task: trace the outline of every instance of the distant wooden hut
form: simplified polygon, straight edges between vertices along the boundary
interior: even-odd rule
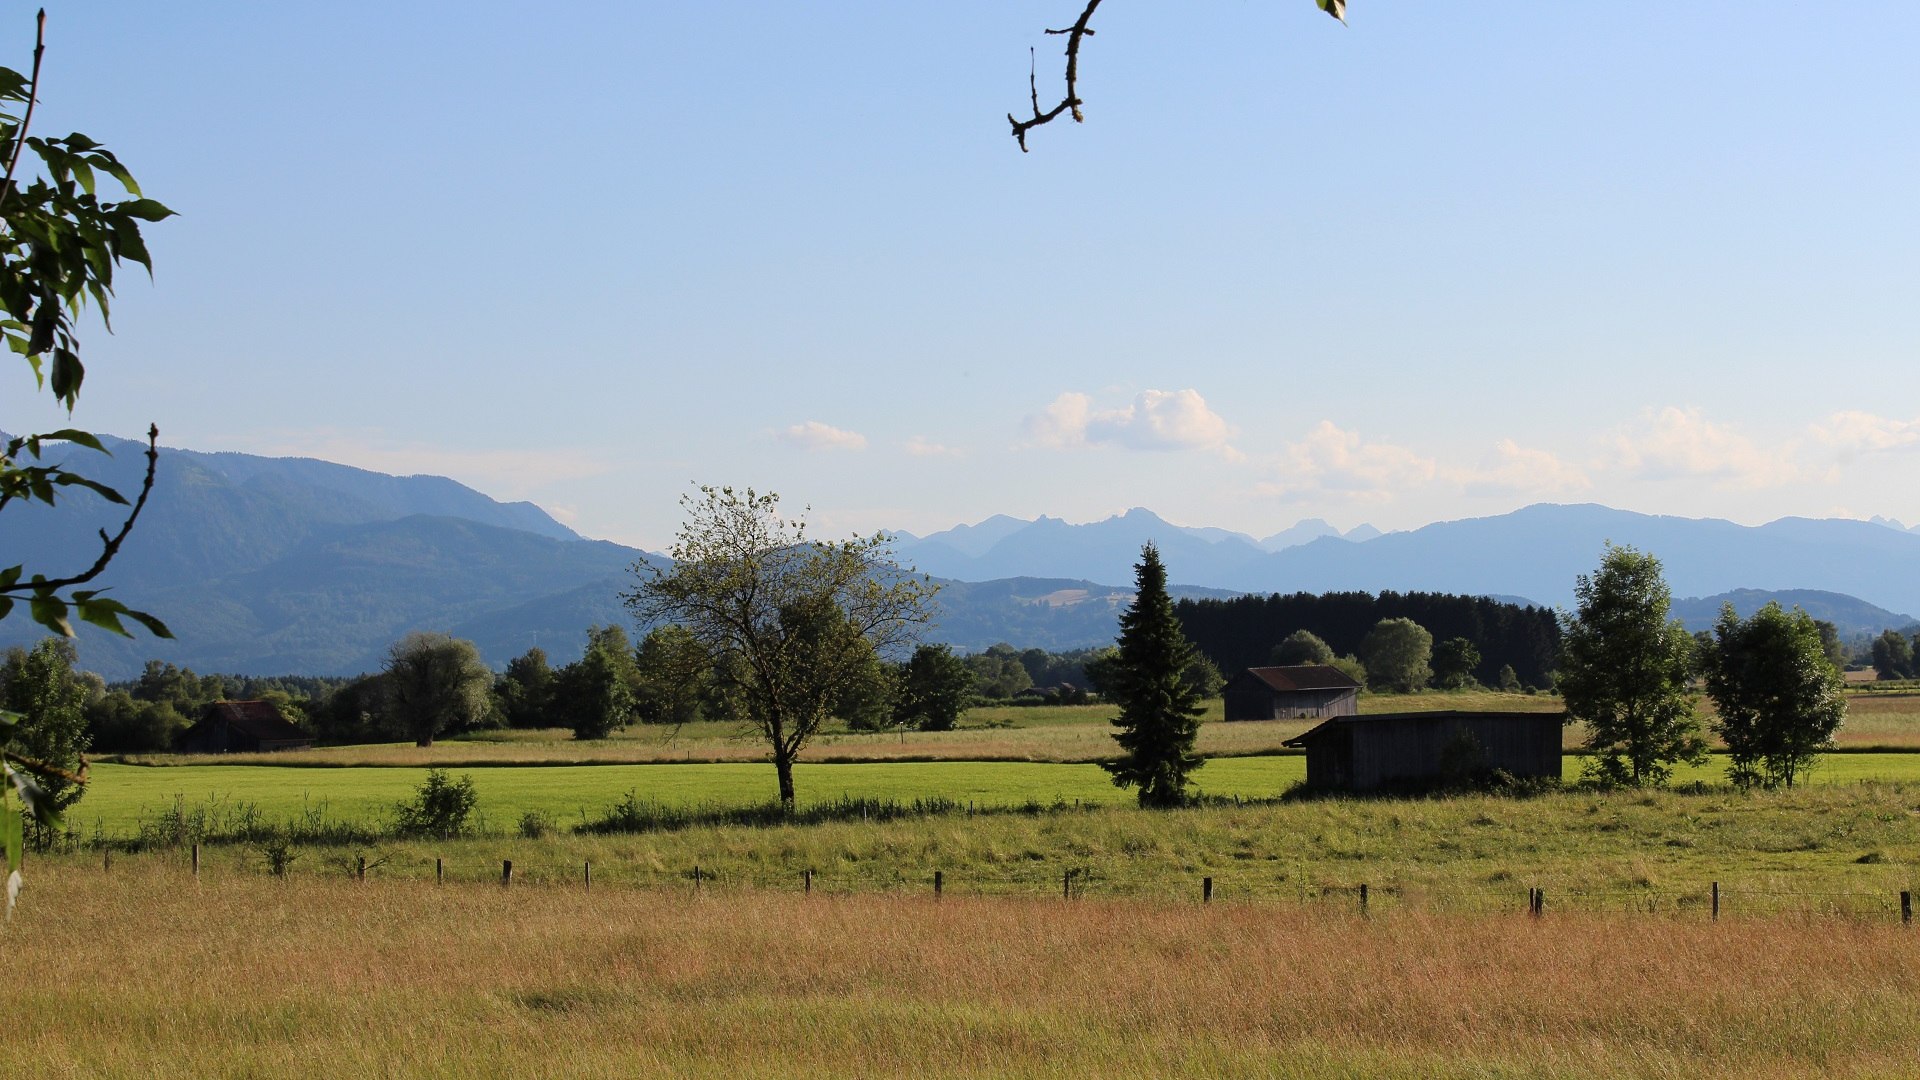
[[[1363,791],[1397,787],[1416,788],[1485,776],[1497,769],[1515,778],[1558,778],[1561,774],[1561,745],[1564,713],[1434,711],[1344,716],[1331,719],[1284,743],[1307,751],[1307,785],[1317,789]]]
[[[188,753],[268,752],[313,747],[313,739],[282,717],[277,708],[269,702],[260,700],[214,702],[206,706],[201,718],[181,735],[181,751]]]
[[[1337,668],[1326,664],[1254,667],[1245,669],[1231,678],[1223,688],[1224,716],[1227,721],[1289,719],[1316,719],[1357,714],[1358,682]]]

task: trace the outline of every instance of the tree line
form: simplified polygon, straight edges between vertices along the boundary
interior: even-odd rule
[[[1435,593],[1386,591],[1378,594],[1355,592],[1277,594],[1216,599],[1181,599],[1173,607],[1190,642],[1226,672],[1274,662],[1273,648],[1298,630],[1310,633],[1335,654],[1365,658],[1367,638],[1386,620],[1409,620],[1440,642],[1463,641],[1473,646],[1474,656],[1468,674],[1474,682],[1500,687],[1503,668],[1511,668],[1521,686],[1550,687],[1560,648],[1560,624],[1551,609],[1481,597]]]

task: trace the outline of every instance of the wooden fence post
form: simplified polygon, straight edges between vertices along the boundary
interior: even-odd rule
[[[1900,904],[1902,921],[1903,925],[1910,925],[1913,920],[1912,893],[1908,890],[1902,890],[1900,894]]]
[[[1202,897],[1203,903],[1210,903],[1213,895],[1213,878],[1210,876],[1203,877]]]
[[[436,857],[435,863],[436,877],[436,885],[444,885],[444,866],[442,857]]]
[[[1720,911],[1720,883],[1716,881],[1712,883],[1711,892],[1711,915],[1713,921],[1717,921]]]
[[[933,878],[933,887],[936,898],[940,897],[943,893],[943,871],[935,870]]]
[[[584,887],[587,891],[591,891],[592,881],[592,877],[591,860],[583,862],[583,879]]]
[[[1359,905],[1361,914],[1365,917],[1368,913],[1369,901],[1369,887],[1367,883],[1361,883],[1359,886]]]
[[[355,872],[357,881],[365,881],[366,861],[364,855],[359,855],[356,860],[356,868]]]
[[[810,868],[803,870],[803,890],[805,894],[810,895],[813,883],[814,871]]]
[[[200,866],[200,847],[198,843],[193,843],[191,853],[192,873],[195,878],[198,877]]]
[[[501,884],[503,888],[511,885],[512,878],[513,865],[511,860],[503,860],[501,875]]]
[[[1073,871],[1069,869],[1063,872],[1063,899],[1071,899],[1072,895],[1071,890],[1071,886]]]
[[[111,849],[103,849],[103,872],[111,870]]]
[[[693,874],[696,891],[700,890],[702,886],[703,875],[700,867],[697,863],[693,869]]]

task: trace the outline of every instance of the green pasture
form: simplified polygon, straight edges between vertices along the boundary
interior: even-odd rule
[[[280,821],[305,813],[348,822],[386,816],[423,781],[425,768],[303,768],[195,765],[156,767],[95,764],[86,797],[69,812],[69,823],[82,835],[126,836],[175,805],[229,812],[249,805],[266,821]],[[674,765],[484,766],[449,770],[474,777],[482,823],[492,830],[510,830],[530,811],[564,826],[599,816],[631,790],[642,800],[672,806],[740,806],[769,802],[775,794],[773,769],[764,763],[699,763]],[[802,804],[858,797],[896,800],[937,797],[987,808],[1056,803],[1087,805],[1126,804],[1133,796],[1113,786],[1098,765],[981,761],[802,764],[796,768],[796,784]],[[1211,796],[1270,799],[1305,778],[1305,758],[1290,755],[1216,759],[1196,774],[1199,788]],[[1866,781],[1920,781],[1920,753],[1827,754],[1807,779],[1814,785]],[[1724,760],[1717,757],[1700,767],[1679,770],[1676,782],[1724,782]],[[1565,777],[1577,780],[1583,759],[1569,754],[1564,760]]]

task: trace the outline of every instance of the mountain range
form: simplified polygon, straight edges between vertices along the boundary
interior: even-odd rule
[[[131,677],[147,659],[165,659],[203,672],[349,674],[379,668],[388,644],[412,629],[438,629],[472,639],[495,667],[537,644],[559,663],[579,655],[589,625],[630,621],[618,594],[633,585],[632,565],[656,557],[627,546],[583,538],[530,503],[501,503],[444,477],[392,476],[321,461],[164,449],[153,498],[125,547],[100,581],[124,601],[166,619],[177,640],[123,639],[81,626],[81,662],[111,679]],[[1723,521],[1649,516],[1597,506],[1539,505],[1501,516],[1446,522],[1384,535],[1366,527],[1344,533],[1312,520],[1268,536],[1172,525],[1144,508],[1090,524],[999,516],[924,537],[898,536],[901,560],[946,581],[931,639],[974,650],[1001,641],[1060,650],[1111,641],[1141,544],[1155,541],[1181,596],[1334,590],[1458,592],[1569,607],[1575,576],[1597,566],[1605,542],[1631,544],[1660,556],[1676,597],[1675,613],[1696,629],[1710,624],[1724,601],[1746,612],[1776,596],[1856,633],[1910,625],[1920,599],[1920,535],[1890,523],[1789,518],[1753,528]],[[2,562],[52,574],[79,570],[99,551],[95,531],[119,520],[103,502],[81,491],[52,509],[14,504],[0,518]],[[74,464],[129,493],[138,488],[144,446],[114,439],[110,461],[82,451]],[[32,641],[41,628],[19,616],[0,622],[0,646]]]

